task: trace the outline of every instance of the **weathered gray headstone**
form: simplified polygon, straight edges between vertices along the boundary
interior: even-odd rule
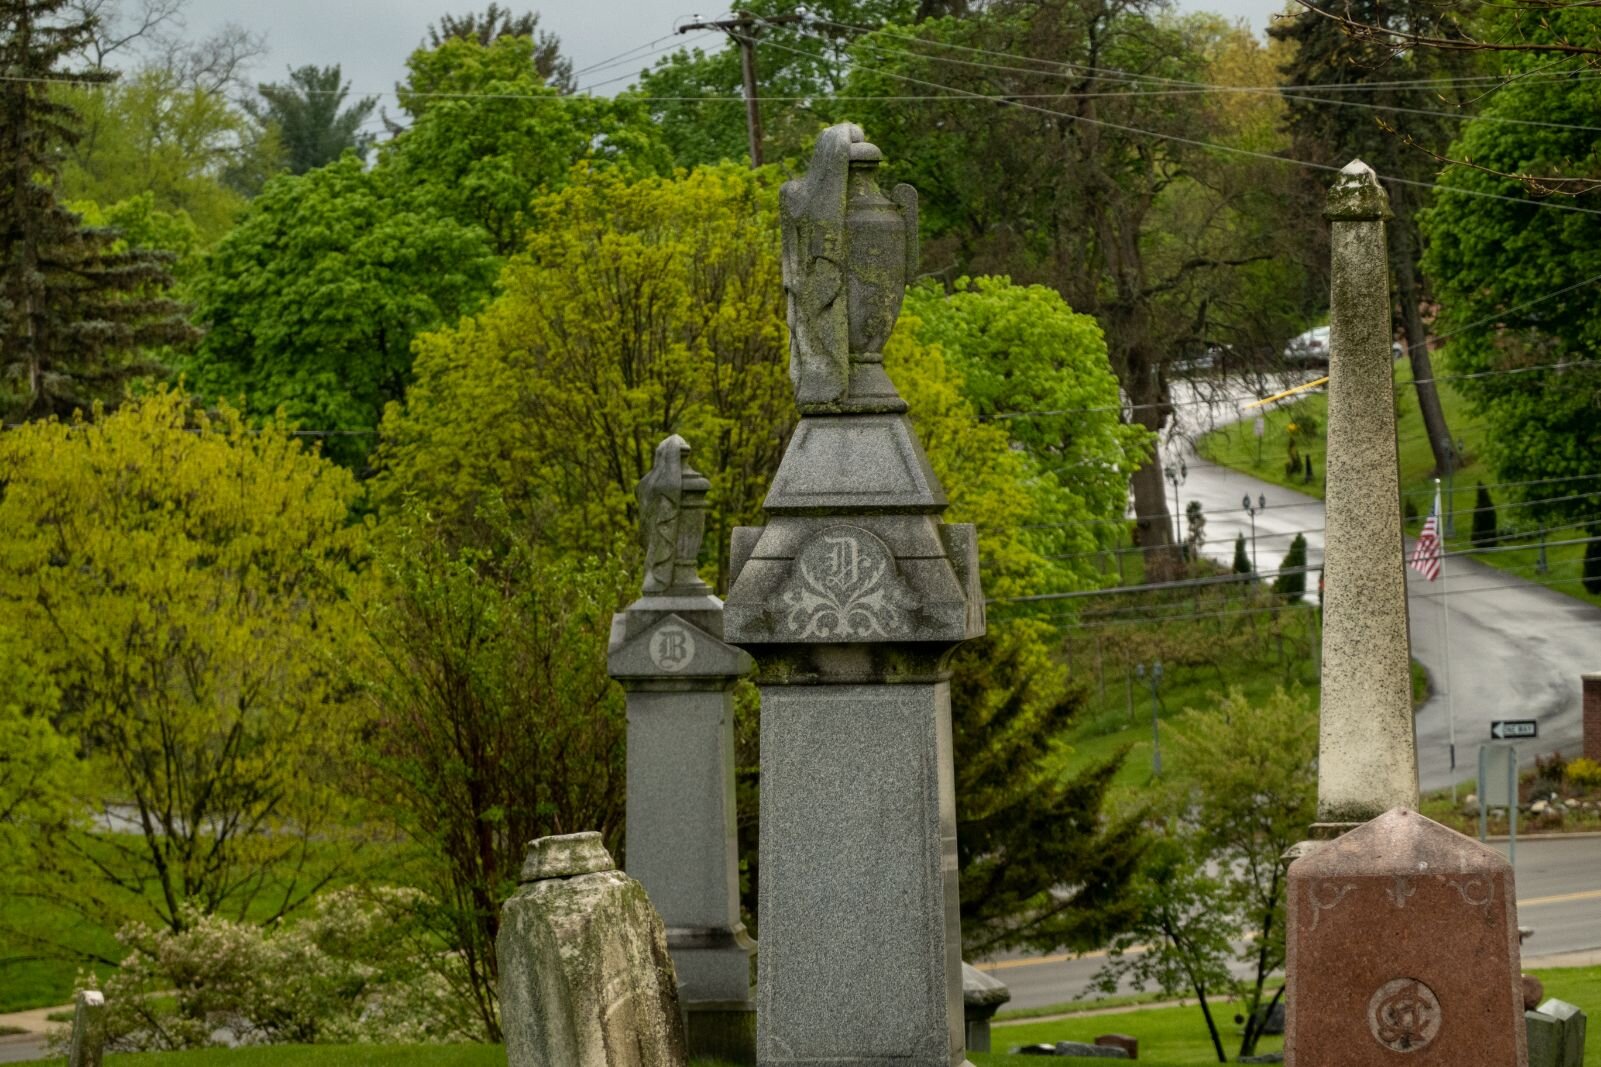
[[[1008,987],[992,975],[964,962],[962,966],[965,1031],[967,1051],[987,1052],[991,1051],[990,1022],[1001,1006],[1011,999]]]
[[[755,1063],[755,1007],[751,987],[751,955],[755,947],[740,920],[735,812],[732,687],[753,668],[750,655],[723,642],[723,606],[695,571],[704,531],[707,480],[687,464],[689,445],[674,434],[657,447],[654,467],[638,487],[647,565],[644,596],[614,616],[608,660],[609,672],[626,689],[628,714],[626,862],[629,874],[643,885],[667,928],[668,947],[675,965],[690,1054],[739,1063]]]
[[[80,990],[75,996],[74,1012],[69,1051],[67,1063],[69,1067],[98,1067],[102,1064],[105,1039],[105,1001],[103,993],[97,990]]]
[[[761,845],[758,1058],[762,1065],[946,1067],[965,1062],[949,690],[945,661],[952,647],[984,630],[973,527],[942,524],[946,501],[881,360],[916,259],[916,193],[905,185],[884,196],[875,177],[882,156],[855,125],[843,124],[822,132],[808,174],[782,189],[783,267],[792,336],[791,370],[801,417],[765,501],[768,525],[734,531],[733,580],[725,612],[726,637],[754,654],[761,691]]]
[[[1529,1067],[1583,1067],[1587,1022],[1586,1014],[1573,1004],[1551,997],[1540,1004],[1537,1010],[1526,1013],[1530,1043]],[[1534,1045],[1537,1027],[1536,1018],[1540,1020],[1539,1028],[1543,1031],[1538,1037],[1543,1043],[1542,1059],[1537,1059]]]
[[[542,838],[530,844],[518,889],[503,907],[497,945],[502,1024],[509,1067],[685,1067],[687,1057],[672,963],[667,950],[665,930],[640,884],[617,870],[596,832]]]
[[[1371,168],[1357,159],[1342,169],[1329,194],[1325,215],[1331,222],[1332,260],[1330,362],[1327,419],[1325,579],[1317,816],[1325,837],[1399,807],[1417,808],[1416,744],[1411,698],[1408,623],[1391,350],[1391,308],[1385,222],[1391,215],[1387,197]]]

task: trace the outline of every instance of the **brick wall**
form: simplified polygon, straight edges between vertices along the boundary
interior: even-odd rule
[[[1583,755],[1589,759],[1601,761],[1601,673],[1582,675],[1583,703]]]

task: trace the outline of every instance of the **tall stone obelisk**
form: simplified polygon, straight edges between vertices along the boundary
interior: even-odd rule
[[[1330,366],[1327,418],[1325,580],[1319,754],[1317,836],[1332,836],[1396,807],[1416,808],[1418,801],[1415,730],[1411,703],[1410,654],[1394,396],[1389,273],[1385,223],[1391,216],[1387,197],[1371,167],[1356,159],[1343,168],[1328,195],[1326,217],[1331,221],[1332,255]]]
[[[696,572],[704,531],[708,480],[688,464],[689,444],[675,433],[658,444],[652,469],[637,487],[647,568],[642,597],[614,616],[607,668],[628,693],[626,868],[643,886],[667,927],[667,945],[676,969],[690,1055],[740,1063],[754,1063],[755,1006],[751,993],[751,956],[755,948],[740,919],[735,815],[733,686],[753,668],[750,656],[723,641],[723,604]]]
[[[881,154],[853,124],[823,131],[807,174],[782,189],[783,267],[791,333],[791,372],[801,417],[764,504],[769,524],[734,531],[732,584],[725,611],[725,636],[755,656],[762,697],[760,947],[758,955],[758,1063],[773,1067],[949,1067],[965,1063],[947,654],[985,629],[973,527],[940,522],[947,501],[906,416],[906,406],[882,368],[881,355],[917,261],[915,191],[901,184],[886,198],[876,183]]]

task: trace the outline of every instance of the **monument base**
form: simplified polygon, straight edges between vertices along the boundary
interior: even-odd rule
[[[1513,872],[1500,853],[1405,808],[1396,808],[1295,860],[1288,871],[1285,1061],[1291,1067],[1521,1067],[1527,1064]]]

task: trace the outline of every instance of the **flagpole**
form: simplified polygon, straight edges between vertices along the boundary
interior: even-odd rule
[[[1456,739],[1454,705],[1454,688],[1451,677],[1451,647],[1449,633],[1449,603],[1448,598],[1449,584],[1445,559],[1447,555],[1445,536],[1442,528],[1439,543],[1441,590],[1441,603],[1444,650],[1444,668],[1448,714],[1448,737],[1452,803],[1454,808],[1457,800],[1456,753]],[[1437,525],[1441,520],[1440,479],[1436,478],[1435,514]]]

